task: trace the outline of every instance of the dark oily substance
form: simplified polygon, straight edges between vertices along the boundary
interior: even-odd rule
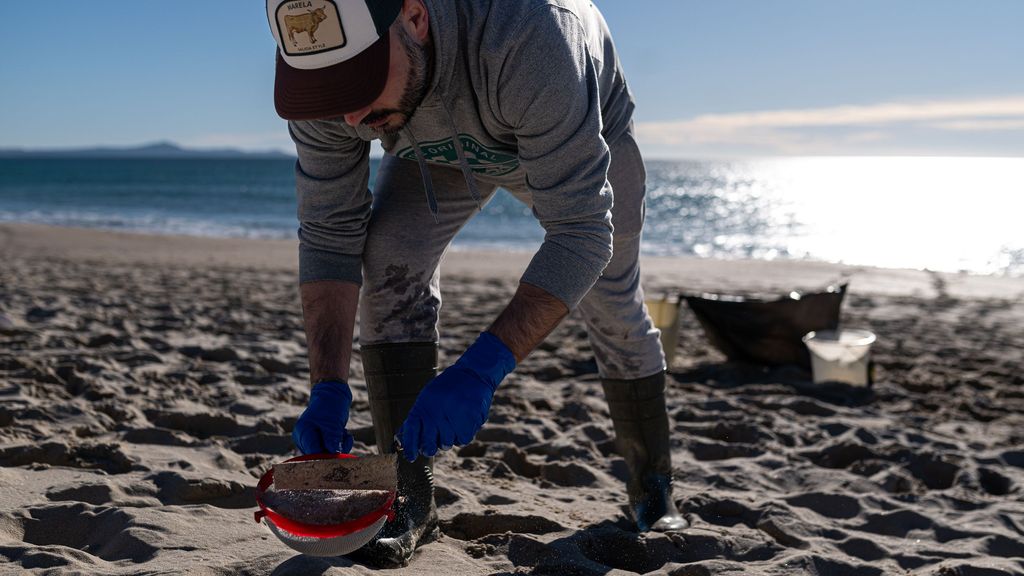
[[[390,493],[384,490],[272,490],[265,493],[264,501],[267,506],[279,514],[293,521],[316,525],[332,525],[350,522],[381,508],[386,502]]]

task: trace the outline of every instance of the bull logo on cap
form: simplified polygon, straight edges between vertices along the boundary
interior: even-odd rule
[[[315,10],[309,10],[306,14],[296,15],[284,15],[284,21],[288,37],[294,46],[299,46],[293,33],[297,33],[307,32],[310,44],[316,44],[315,34],[321,22],[327,19],[324,8],[318,8]]]

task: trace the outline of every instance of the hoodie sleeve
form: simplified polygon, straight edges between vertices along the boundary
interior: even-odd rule
[[[612,191],[606,177],[610,160],[608,147],[601,134],[602,125],[597,72],[588,50],[583,26],[576,16],[561,7],[545,6],[532,12],[512,35],[513,40],[505,56],[498,79],[498,113],[516,135],[520,165],[525,169],[527,187],[533,196],[533,211],[545,231],[545,239],[522,277],[523,281],[546,290],[573,309],[597,280],[612,256],[612,227],[611,223]]]
[[[362,285],[361,261],[371,209],[372,197],[368,188],[369,172],[369,142],[344,134],[324,121],[291,121],[288,126],[298,154],[295,171],[298,216],[299,258],[300,283],[322,280],[342,280]]]

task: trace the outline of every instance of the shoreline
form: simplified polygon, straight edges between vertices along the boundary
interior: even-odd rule
[[[680,256],[676,257],[642,256],[642,275],[650,297],[677,292],[695,293],[706,292],[737,293],[815,290],[846,279],[857,292],[894,296],[973,298],[1024,298],[1024,278],[1005,276],[851,265],[807,260],[730,260]],[[126,264],[157,264],[173,266],[206,266],[297,272],[297,240],[242,238],[221,238],[175,235],[162,235],[24,223],[0,223],[0,252],[28,258],[52,258]],[[533,252],[453,247],[442,261],[442,275],[477,279],[486,278],[517,279],[532,257]]]

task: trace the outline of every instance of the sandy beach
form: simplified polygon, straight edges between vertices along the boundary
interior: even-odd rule
[[[716,574],[992,576],[1024,573],[1024,280],[819,263],[649,258],[642,263],[648,296],[709,291],[777,293],[818,289],[845,277],[850,284],[842,320],[875,332],[876,383],[871,391],[812,385],[803,371],[732,365],[709,346],[692,314],[683,308],[678,347],[668,380],[676,500],[693,525],[683,533],[637,535],[624,518],[624,463],[612,449],[612,428],[581,320],[573,315],[500,386],[489,421],[472,444],[438,456],[435,471],[443,537],[423,547],[402,575],[632,575],[704,576]],[[270,465],[297,454],[289,434],[309,395],[293,241],[225,240],[128,234],[3,223],[0,237],[0,574],[367,574],[375,571],[344,559],[304,558],[277,541],[266,527],[253,522],[255,481]],[[453,250],[442,265],[442,363],[453,361],[507,302],[530,255]],[[355,454],[375,450],[358,352],[353,367]]]

